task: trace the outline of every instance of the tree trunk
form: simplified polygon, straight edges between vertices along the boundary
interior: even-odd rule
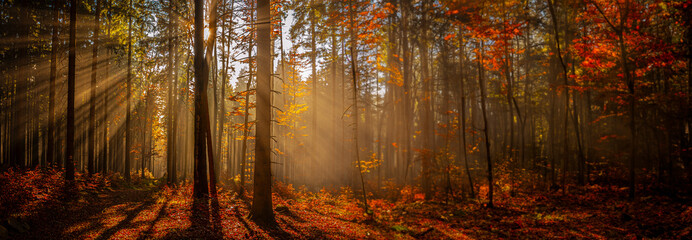
[[[401,19],[402,23],[402,41],[403,63],[403,90],[402,94],[403,100],[403,124],[404,130],[400,140],[404,142],[403,152],[403,162],[405,165],[403,183],[406,183],[411,162],[411,128],[412,126],[411,121],[412,117],[411,104],[411,69],[412,61],[411,52],[409,44],[409,24],[410,4],[407,0],[402,0],[400,4],[402,9],[402,15]]]
[[[214,129],[207,134],[216,133],[214,134],[220,135],[217,131],[217,118],[215,117],[218,111],[218,101],[217,90],[218,70],[216,48],[218,6],[218,0],[211,0],[211,5],[209,8],[209,36],[207,41],[205,58],[208,71],[212,71],[212,75],[211,77],[212,83],[213,105],[213,110],[214,116],[213,118],[209,109],[206,109],[209,119],[210,129]],[[209,156],[213,155],[215,160],[218,158],[218,152],[212,152]],[[210,149],[216,144],[212,141],[207,141]],[[208,180],[215,183],[219,180],[214,176]],[[208,137],[212,140],[214,135]],[[208,99],[206,99],[207,103],[208,103]],[[209,108],[209,104],[205,104],[207,105]]]
[[[354,113],[354,148],[356,161],[360,178],[362,194],[363,205],[365,213],[369,215],[366,190],[364,181],[362,165],[359,155],[360,151],[358,137],[358,125],[359,119],[358,94],[357,63],[357,45],[355,15],[354,3],[350,0],[349,17],[350,27],[349,25],[350,37],[351,71],[353,82],[353,88],[352,95],[354,103],[352,108]]]
[[[178,50],[178,21],[177,8],[173,0],[172,2],[175,12],[171,12],[174,14],[172,21],[172,38],[173,62],[172,68],[173,104],[172,102],[173,112],[171,118],[172,129],[171,133],[172,145],[174,149],[172,152],[171,168],[171,179],[173,184],[176,184],[178,180],[178,162],[179,164],[178,155],[184,156],[183,159],[187,159],[187,156],[183,154],[178,154],[180,145],[177,143],[181,142],[178,135],[178,126],[179,128],[178,120],[180,112],[180,105],[178,89],[178,69],[179,63]],[[188,147],[186,143],[182,148]],[[185,86],[188,86],[187,81]]]
[[[59,13],[59,3],[62,1],[55,1],[53,4],[53,21],[51,45],[51,59],[50,72],[49,95],[49,111],[48,122],[47,145],[47,164],[50,166],[55,166],[55,160],[54,158],[55,148],[55,83],[57,79],[57,65],[58,39]]]
[[[77,13],[76,15],[77,4],[77,0],[71,0],[70,5],[70,27],[68,67],[68,84],[67,107],[67,123],[66,146],[65,179],[70,182],[74,180],[74,159],[75,109],[75,84],[76,68],[75,70],[76,62],[76,29]]]
[[[256,140],[255,155],[254,186],[253,201],[250,213],[252,219],[256,222],[268,225],[276,225],[272,205],[271,182],[272,184],[271,167],[271,152],[270,143],[271,113],[270,90],[272,69],[271,68],[271,40],[270,35],[271,27],[270,0],[257,0],[257,41],[258,45],[257,66],[257,102],[256,109],[257,117]]]
[[[467,146],[466,139],[466,100],[465,79],[466,75],[464,71],[465,50],[462,31],[462,27],[460,25],[459,30],[459,42],[460,46],[459,53],[460,53],[459,60],[459,67],[461,72],[460,87],[460,91],[459,95],[460,103],[459,110],[460,114],[459,119],[460,125],[459,134],[460,142],[459,150],[462,154],[464,159],[465,171],[468,178],[471,196],[475,197],[473,180],[472,179],[468,163],[468,159],[466,147]]]
[[[89,124],[88,131],[88,174],[90,175],[95,172],[95,115],[96,93],[96,84],[98,65],[98,51],[100,39],[99,40],[100,24],[100,1],[96,0],[95,6],[94,23],[95,24],[94,29],[92,56],[91,83],[90,88]]]
[[[317,88],[318,76],[317,78],[316,58],[317,54],[316,37],[316,12],[314,0],[311,0],[309,8],[310,8],[309,19],[310,17],[310,49],[311,47],[310,57],[312,84],[312,112],[311,116],[312,130],[310,145],[313,149],[317,149],[317,136],[319,132],[317,120],[318,102],[318,98],[319,92]],[[316,154],[310,154],[310,164],[317,164],[317,158]]]
[[[109,127],[109,121],[108,117],[109,109],[109,96],[111,85],[112,84],[109,80],[109,74],[110,60],[111,29],[110,22],[110,14],[111,4],[110,0],[107,0],[107,29],[106,52],[106,59],[105,72],[106,78],[102,80],[103,94],[103,109],[104,113],[103,118],[103,153],[102,164],[103,164],[101,169],[103,173],[107,173],[109,170],[109,158],[112,161],[111,155],[112,149],[108,139]]]
[[[486,153],[487,168],[488,190],[488,198],[489,200],[488,207],[492,208],[493,206],[493,169],[490,151],[489,133],[488,132],[489,128],[488,124],[486,106],[486,98],[485,83],[483,77],[483,63],[482,65],[483,57],[484,44],[483,40],[480,40],[480,46],[478,59],[478,73],[479,85],[481,93],[481,105],[483,124],[483,129],[485,145]]]
[[[168,33],[168,75],[169,84],[168,88],[167,123],[167,182],[170,184],[174,184],[176,179],[175,172],[173,172],[173,161],[175,161],[174,153],[176,145],[174,121],[175,113],[176,115],[175,107],[174,90],[176,86],[173,76],[173,72],[175,67],[173,64],[173,52],[178,50],[173,48],[174,44],[173,26],[175,26],[173,23],[173,0],[169,0],[168,13],[169,20]]]
[[[129,184],[130,181],[130,155],[132,139],[132,134],[130,122],[131,122],[131,102],[132,80],[132,68],[131,64],[132,60],[132,17],[129,13],[128,20],[128,51],[127,70],[127,74],[126,113],[126,124],[125,129],[126,133],[125,144],[125,167],[124,171],[125,179]],[[130,0],[129,4],[131,9],[133,9],[132,0]]]
[[[218,153],[216,157],[218,162],[219,169],[219,173],[221,173],[222,165],[222,160],[223,156],[222,151],[222,141],[224,133],[225,115],[225,91],[227,83],[227,74],[228,58],[226,54],[226,49],[227,39],[226,32],[227,28],[225,19],[226,18],[222,19],[221,52],[222,69],[221,76],[221,91],[219,100],[220,100],[219,106],[216,113],[218,120],[217,120],[219,129],[217,136],[217,151]],[[226,7],[225,0],[222,5],[223,7],[222,13],[225,14],[226,10],[225,5]],[[231,3],[231,8],[233,5]]]
[[[253,40],[252,33],[250,33],[248,49],[248,67],[249,71],[248,78],[246,85],[245,93],[244,116],[243,133],[243,137],[241,151],[240,184],[239,192],[240,196],[244,198],[245,184],[245,171],[247,156],[247,139],[249,134],[250,128],[248,125],[249,121],[249,110],[250,90],[253,73],[252,54]],[[250,16],[250,21],[254,21],[254,15],[252,10]]]
[[[194,66],[195,70],[194,101],[195,106],[194,115],[194,179],[193,193],[195,198],[202,198],[207,197],[209,191],[207,178],[206,151],[206,144],[204,123],[202,118],[204,111],[203,98],[207,98],[206,91],[206,86],[208,79],[208,70],[204,54],[204,0],[195,0],[194,3]]]
[[[421,81],[423,85],[423,93],[421,106],[422,116],[421,136],[423,140],[422,145],[421,163],[422,167],[421,176],[422,184],[421,184],[426,200],[430,200],[432,196],[431,184],[430,180],[431,162],[434,157],[434,148],[432,142],[434,139],[433,106],[434,102],[433,97],[433,91],[431,90],[432,80],[429,71],[429,63],[430,65],[427,41],[428,27],[425,11],[425,3],[423,3],[421,13],[421,34],[419,44],[421,59]]]

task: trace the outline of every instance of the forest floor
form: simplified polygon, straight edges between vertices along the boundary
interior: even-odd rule
[[[400,198],[392,201],[377,199],[369,200],[372,217],[366,216],[353,197],[353,192],[343,191],[337,192],[321,191],[315,193],[294,190],[289,186],[279,184],[273,200],[278,227],[268,228],[259,226],[248,218],[251,194],[246,194],[245,201],[234,192],[220,189],[217,203],[202,203],[207,209],[193,208],[192,188],[189,183],[176,187],[160,186],[152,180],[140,184],[127,186],[83,184],[74,195],[52,200],[38,192],[38,196],[12,210],[0,208],[0,214],[12,213],[10,218],[22,219],[26,229],[18,230],[4,224],[10,232],[3,238],[22,239],[284,239],[542,239],[689,239],[692,235],[692,206],[688,199],[644,195],[632,201],[628,200],[626,189],[596,186],[573,188],[567,193],[517,193],[513,198],[506,194],[498,194],[495,208],[488,208],[474,200],[452,202],[426,201],[410,187],[402,189]],[[4,197],[0,203],[7,203],[8,199]]]

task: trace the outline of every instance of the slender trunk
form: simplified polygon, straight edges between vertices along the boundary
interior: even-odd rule
[[[68,84],[67,107],[67,126],[65,160],[65,179],[71,184],[75,176],[74,159],[75,109],[75,92],[76,62],[76,42],[77,0],[71,0],[70,5],[70,29],[69,46],[68,69]]]
[[[168,34],[168,76],[169,84],[168,88],[167,125],[167,181],[170,185],[175,182],[175,174],[173,171],[173,165],[176,140],[173,132],[175,131],[173,123],[173,118],[176,113],[174,109],[175,100],[174,97],[175,79],[173,79],[173,72],[175,67],[173,64],[173,52],[177,50],[173,48],[173,26],[174,28],[173,19],[173,0],[169,0],[168,12],[169,20],[169,24],[167,32]]]
[[[96,93],[96,84],[98,65],[98,51],[100,39],[99,40],[100,24],[100,7],[99,0],[96,0],[95,7],[94,33],[93,40],[94,44],[92,50],[92,61],[90,93],[89,119],[88,134],[88,174],[90,175],[95,172],[95,115]]]
[[[209,9],[209,36],[207,41],[205,58],[208,66],[212,74],[211,78],[212,82],[212,87],[211,92],[213,96],[213,115],[208,111],[210,119],[210,127],[213,131],[208,134],[213,134],[220,135],[217,130],[218,119],[216,116],[218,112],[218,98],[217,94],[218,74],[218,63],[216,50],[218,14],[218,0],[212,0]],[[212,152],[215,158],[213,159],[218,159],[219,152]],[[215,177],[210,179],[210,181],[219,182]],[[213,141],[207,142],[212,146],[216,145]]]
[[[216,158],[218,162],[219,169],[221,174],[222,165],[221,164],[223,156],[222,153],[222,142],[224,130],[225,114],[225,91],[227,83],[227,72],[228,58],[226,55],[226,46],[227,42],[226,31],[227,28],[225,19],[226,18],[222,19],[221,54],[222,67],[221,78],[221,93],[219,98],[220,102],[216,114],[218,118],[218,128],[219,128],[217,136],[217,154]],[[225,0],[222,4],[223,8],[222,12],[225,14],[225,5],[226,7]]]
[[[466,139],[466,97],[465,82],[466,74],[464,70],[465,50],[465,44],[463,38],[462,29],[460,25],[459,30],[459,41],[460,47],[459,54],[460,52],[459,60],[461,76],[460,83],[460,94],[459,92],[460,104],[459,108],[460,116],[459,120],[460,124],[459,134],[460,142],[459,150],[463,155],[466,174],[468,178],[471,196],[475,197],[473,180],[472,179],[469,167],[466,146],[467,146]]]
[[[14,30],[10,33],[13,38],[16,37],[19,43],[15,43],[11,52],[15,54],[14,65],[16,68],[14,76],[16,82],[10,84],[15,84],[15,90],[14,99],[12,103],[13,112],[11,134],[11,139],[12,148],[10,156],[11,166],[21,168],[25,166],[29,157],[27,153],[29,149],[27,149],[28,131],[29,116],[31,109],[28,96],[29,76],[31,60],[30,51],[30,47],[20,43],[27,40],[31,37],[30,29],[26,27],[18,30]],[[14,18],[14,22],[20,24],[26,24],[31,21],[30,4],[26,1],[20,1],[14,6],[19,15]]]
[[[425,9],[422,9],[421,12],[422,23],[421,36],[419,42],[419,46],[421,58],[421,81],[423,85],[422,108],[422,122],[421,133],[423,141],[423,150],[421,158],[421,162],[422,168],[421,173],[422,187],[426,200],[430,200],[432,196],[430,177],[430,171],[432,158],[434,158],[434,151],[435,149],[432,143],[434,140],[433,106],[434,102],[432,94],[435,94],[431,90],[432,80],[429,73],[429,60],[427,40],[428,29]],[[425,3],[421,6],[425,8]]]
[[[332,103],[332,113],[333,121],[331,126],[333,127],[331,135],[331,142],[332,146],[337,146],[339,144],[338,135],[338,129],[337,127],[339,123],[340,115],[341,114],[337,107],[336,103],[337,95],[337,61],[339,57],[337,51],[337,39],[336,37],[337,31],[335,26],[330,28],[331,54],[331,82],[332,92],[331,96],[333,100]],[[336,147],[334,147],[331,152],[332,156],[339,156],[338,152]],[[283,45],[282,48],[283,51]]]
[[[132,141],[131,120],[131,102],[132,80],[132,68],[131,64],[132,60],[132,17],[129,13],[128,20],[128,49],[127,70],[127,74],[126,113],[126,124],[125,129],[126,133],[125,144],[125,167],[124,171],[125,179],[129,184],[130,180],[130,155]],[[132,0],[130,0],[129,4],[131,9],[133,8],[133,4]]]
[[[51,166],[55,166],[54,152],[55,154],[55,85],[57,77],[57,65],[58,39],[58,25],[60,24],[59,19],[59,5],[62,1],[54,1],[53,6],[53,22],[51,44],[51,57],[50,72],[49,95],[49,114],[48,118],[47,149],[47,164]]]
[[[113,160],[110,155],[112,151],[111,146],[108,139],[109,127],[108,116],[109,108],[109,98],[111,79],[109,74],[110,60],[111,29],[110,22],[110,12],[111,4],[110,0],[107,0],[107,34],[106,49],[105,53],[106,55],[105,74],[106,78],[102,81],[103,93],[103,112],[104,110],[103,119],[103,153],[102,164],[103,164],[101,169],[103,173],[107,173],[109,170],[109,159]]]
[[[514,187],[516,164],[515,149],[515,132],[514,128],[515,122],[515,115],[513,105],[513,87],[512,56],[509,50],[512,40],[507,36],[505,36],[504,53],[505,57],[504,68],[504,72],[505,78],[507,82],[507,94],[506,98],[509,115],[508,121],[509,125],[509,143],[508,147],[509,159],[510,189],[510,194],[514,197],[515,191]],[[508,15],[509,14],[505,13],[503,21],[507,21]],[[507,9],[504,7],[506,1],[503,1],[503,9]],[[517,109],[517,115],[519,115],[518,108]],[[507,24],[502,26],[506,28]],[[505,33],[508,31],[504,31]]]
[[[171,132],[172,145],[173,147],[171,165],[171,179],[173,184],[176,184],[178,180],[178,162],[179,164],[178,156],[180,155],[187,159],[185,154],[178,154],[180,148],[185,148],[187,144],[182,147],[178,144],[183,141],[181,141],[178,136],[178,120],[180,112],[180,105],[178,89],[178,68],[179,64],[178,51],[178,23],[177,6],[171,1],[174,12],[171,13],[174,14],[172,21],[172,48],[173,52],[172,79],[173,102],[172,103],[173,112],[171,116],[172,127]],[[185,86],[188,86],[187,81]]]
[[[362,165],[359,157],[359,153],[358,128],[359,117],[358,96],[358,89],[357,68],[356,70],[357,62],[357,42],[355,29],[356,25],[354,21],[355,9],[353,9],[353,1],[351,1],[349,6],[349,16],[350,28],[349,26],[350,35],[351,41],[350,39],[351,71],[353,82],[353,90],[352,95],[354,103],[353,107],[354,117],[354,147],[356,162],[360,176],[361,187],[362,193],[362,197],[365,213],[369,215],[366,190],[364,181]]]
[[[620,51],[621,68],[624,73],[625,81],[628,89],[630,104],[630,127],[630,163],[629,180],[630,184],[629,195],[630,199],[634,199],[636,190],[636,179],[635,175],[636,159],[636,128],[635,124],[636,110],[636,106],[637,101],[635,93],[635,80],[632,76],[629,68],[627,47],[625,41],[625,28],[624,23],[628,17],[629,7],[630,2],[626,0],[623,7],[619,8],[620,12],[620,24],[617,28],[611,24],[611,26],[618,35],[618,40]],[[609,25],[610,21],[608,21]]]
[[[411,53],[409,43],[409,35],[408,22],[410,3],[405,0],[401,0],[402,14],[401,18],[403,34],[402,32],[403,69],[403,110],[404,114],[403,121],[404,132],[402,137],[405,144],[403,148],[404,154],[405,169],[403,181],[406,183],[408,173],[411,163],[411,139],[410,141],[412,123],[411,122],[412,117],[411,110],[411,95],[410,91],[411,87]]]
[[[244,195],[245,185],[245,171],[247,147],[247,140],[250,129],[248,125],[249,116],[249,112],[250,90],[253,73],[252,55],[253,41],[252,33],[250,33],[248,49],[248,65],[249,73],[245,91],[245,97],[244,112],[243,137],[241,151],[241,157],[240,180],[240,189],[239,189],[241,197],[245,196]],[[250,18],[252,22],[254,19],[253,11],[251,11]]]
[[[483,67],[482,63],[483,59],[484,42],[481,40],[478,59],[478,73],[479,85],[481,93],[481,105],[483,124],[483,129],[485,145],[487,166],[488,192],[488,198],[489,200],[488,207],[493,208],[493,185],[494,187],[493,179],[492,160],[491,162],[490,148],[489,135],[488,133],[489,129],[487,117],[486,104],[486,98],[485,83],[483,77]]]
[[[566,185],[565,181],[566,177],[568,153],[568,130],[567,132],[569,114],[571,114],[573,118],[573,124],[577,139],[578,151],[578,155],[580,164],[584,162],[584,157],[581,142],[580,130],[576,114],[576,109],[571,110],[569,105],[570,99],[568,77],[568,72],[567,67],[561,53],[561,49],[557,21],[554,8],[551,0],[547,0],[548,2],[549,10],[553,24],[556,45],[558,58],[562,67],[563,71],[564,84],[566,88],[565,91],[565,123],[564,140],[565,152],[563,168],[563,192],[565,191]],[[579,182],[581,184],[583,184],[583,178],[580,177]]]

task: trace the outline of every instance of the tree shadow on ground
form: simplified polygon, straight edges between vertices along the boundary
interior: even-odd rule
[[[298,236],[294,236],[289,233],[285,231],[277,224],[273,226],[268,225],[264,224],[258,224],[258,226],[270,236],[275,239],[294,239]]]
[[[210,196],[212,197],[194,198],[193,199],[191,219],[191,226],[187,231],[186,235],[190,237],[197,237],[219,239],[223,237],[221,221],[219,213],[220,209],[217,196]]]
[[[58,204],[54,204],[38,210],[33,215],[26,217],[32,228],[32,230],[20,235],[14,236],[18,239],[45,239],[48,235],[50,238],[65,239],[83,238],[83,235],[96,230],[103,229],[107,229],[95,239],[106,239],[111,238],[114,234],[123,229],[135,225],[131,222],[141,212],[149,208],[156,202],[152,200],[152,195],[157,191],[147,190],[124,190],[109,192],[105,191],[97,192],[84,192],[72,191],[66,192],[67,196],[61,196],[61,200]],[[121,220],[117,225],[110,228],[107,227],[100,221],[103,216],[103,210],[124,204],[140,204],[130,210],[124,210],[117,213],[125,215],[125,219]],[[120,199],[129,199],[124,202]],[[86,225],[81,228],[80,225]]]
[[[176,187],[173,192],[170,196],[166,197],[165,202],[161,208],[160,208],[156,217],[151,223],[149,227],[138,239],[144,239],[151,238],[150,234],[151,235],[154,228],[157,223],[168,214],[168,210],[167,209],[169,205],[172,198],[177,194],[178,190]]]
[[[243,226],[249,233],[249,236],[253,236],[257,234],[256,233],[250,226],[244,216],[243,217],[239,210],[236,206],[233,210],[233,215]]]
[[[124,229],[132,224],[132,220],[134,220],[139,213],[156,203],[151,197],[153,193],[148,191],[141,199],[145,199],[141,204],[134,209],[126,212],[127,216],[124,220],[122,220],[115,226],[108,229],[96,238],[98,240],[109,239],[120,230]],[[163,209],[159,210],[162,211]],[[153,222],[152,225],[153,227]]]

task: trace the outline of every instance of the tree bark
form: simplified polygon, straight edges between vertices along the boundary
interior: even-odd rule
[[[272,186],[271,165],[270,131],[271,125],[271,108],[270,95],[271,75],[272,71],[271,66],[271,40],[270,35],[271,27],[270,0],[257,0],[257,41],[258,45],[257,66],[257,104],[256,108],[257,120],[256,137],[254,183],[253,201],[250,213],[252,219],[256,222],[268,225],[276,225],[272,205],[272,197],[271,190]]]
[[[96,0],[95,3],[94,25],[95,23],[93,40],[94,44],[92,50],[92,65],[91,74],[90,97],[89,116],[88,139],[88,174],[90,175],[95,172],[95,115],[96,93],[96,85],[98,65],[98,50],[100,41],[99,37],[100,27],[100,1]]]
[[[131,102],[132,80],[132,68],[131,64],[132,60],[132,18],[131,14],[128,14],[128,49],[127,70],[127,74],[126,113],[126,124],[125,129],[126,133],[125,144],[125,164],[124,174],[125,179],[129,184],[130,180],[130,154],[132,139],[131,124],[130,126],[131,118]],[[129,1],[130,9],[133,9],[132,0]]]
[[[431,89],[432,84],[432,80],[430,76],[428,48],[428,41],[427,37],[428,31],[428,27],[427,18],[425,12],[425,3],[423,3],[421,13],[421,32],[419,44],[421,59],[421,81],[423,85],[423,94],[420,108],[422,112],[422,125],[421,130],[423,149],[421,156],[421,163],[422,169],[421,173],[422,187],[426,200],[430,200],[432,196],[431,184],[430,180],[431,162],[434,157],[434,152],[435,150],[432,143],[434,139],[433,106],[434,102],[433,97],[433,93]]]
[[[74,170],[74,144],[75,110],[75,84],[76,68],[75,70],[76,62],[76,29],[77,13],[76,15],[77,4],[77,0],[70,0],[70,28],[69,45],[68,68],[68,84],[67,107],[67,124],[66,143],[65,178],[68,182],[73,182],[75,173]]]
[[[173,161],[175,161],[174,153],[175,153],[176,142],[174,122],[175,114],[176,115],[174,94],[176,85],[173,77],[173,73],[175,66],[173,64],[173,52],[178,50],[173,48],[174,44],[173,25],[173,0],[169,0],[168,12],[169,24],[167,32],[168,34],[168,76],[169,84],[168,88],[167,123],[167,182],[173,185],[176,181],[176,174],[173,170]]]
[[[246,84],[245,94],[245,98],[244,111],[243,137],[241,151],[240,184],[239,193],[241,197],[244,197],[245,185],[245,171],[247,156],[247,139],[249,134],[250,128],[248,124],[249,122],[249,108],[250,92],[251,83],[253,75],[252,53],[253,43],[253,37],[251,32],[249,37],[248,54],[248,80]],[[250,21],[254,21],[254,15],[252,10],[250,16]]]
[[[207,176],[206,153],[206,144],[204,123],[202,118],[204,111],[203,98],[207,98],[206,91],[206,86],[208,79],[208,70],[204,53],[204,0],[194,0],[194,53],[195,83],[194,102],[195,106],[194,115],[194,161],[193,194],[195,198],[203,198],[207,197],[209,192]]]
[[[51,44],[51,57],[50,72],[49,95],[49,108],[48,125],[46,159],[48,166],[54,166],[56,160],[54,159],[55,147],[55,83],[57,79],[57,65],[58,39],[59,13],[59,5],[62,1],[54,1],[53,6],[53,22]]]

